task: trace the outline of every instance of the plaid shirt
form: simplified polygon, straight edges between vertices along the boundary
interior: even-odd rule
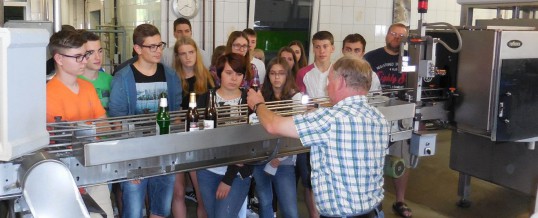
[[[389,126],[383,115],[375,108],[369,105],[365,96],[353,96],[344,99],[330,108],[321,108],[313,112],[294,116],[294,122],[302,142],[304,146],[311,146],[311,160],[312,170],[311,177],[314,194],[318,209],[322,215],[331,216],[339,216],[358,215],[368,212],[383,201],[383,175],[384,159],[387,152],[386,148],[389,138]]]

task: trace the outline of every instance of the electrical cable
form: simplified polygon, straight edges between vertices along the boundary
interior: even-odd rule
[[[455,27],[448,23],[444,22],[436,22],[434,23],[426,23],[422,24],[426,27],[439,26],[446,26],[450,28],[455,32],[458,39],[458,46],[455,50],[451,48],[443,41],[439,39],[437,41],[441,44],[449,51],[453,53],[456,53],[460,51],[462,47],[462,40],[461,36],[459,32]]]

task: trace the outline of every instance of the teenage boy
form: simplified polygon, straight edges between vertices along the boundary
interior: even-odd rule
[[[327,79],[331,65],[331,56],[335,49],[334,44],[334,37],[329,31],[318,31],[312,38],[312,42],[314,54],[314,63],[311,64],[299,70],[297,74],[296,80],[299,90],[313,98],[326,97],[327,93],[326,89]]]
[[[242,31],[247,35],[248,41],[249,49],[251,64],[252,68],[253,66],[253,71],[255,74],[255,78],[257,74],[257,76],[259,80],[260,87],[263,83],[265,78],[266,72],[265,63],[262,61],[258,59],[253,57],[254,49],[256,48],[257,38],[257,34],[253,29],[247,28]]]
[[[55,122],[58,117],[63,121],[72,121],[94,119],[106,118],[106,113],[100,102],[93,85],[89,82],[83,80],[77,77],[83,74],[90,55],[85,46],[86,41],[79,32],[62,30],[52,35],[49,44],[49,50],[54,62],[56,75],[47,83],[47,108],[46,116],[47,122]],[[86,189],[86,190],[108,217],[113,217],[113,214],[110,197],[110,193],[107,185],[97,185]],[[99,217],[102,215],[91,213],[91,217]]]
[[[80,75],[79,78],[91,82],[95,88],[102,105],[107,112],[108,110],[108,103],[110,95],[111,84],[112,80],[112,76],[106,72],[102,71],[102,65],[103,49],[101,46],[100,37],[93,33],[88,31],[82,30],[81,33],[83,38],[86,39],[86,49],[89,54],[88,62],[87,63],[83,75]]]
[[[180,109],[180,104],[182,100],[182,94],[181,83],[174,70],[159,63],[165,43],[161,39],[160,33],[155,26],[148,24],[141,24],[135,28],[133,35],[134,50],[137,54],[137,60],[133,63],[117,72],[113,79],[109,107],[109,115],[112,117],[152,113],[156,113],[158,109],[158,97],[160,93],[166,92],[170,111],[175,111]],[[144,206],[144,202],[147,190],[149,198],[150,217],[168,217],[170,214],[175,175],[171,174],[124,182],[121,184],[123,193],[122,199],[123,205],[122,217],[142,217],[142,213]]]
[[[362,59],[365,53],[366,40],[365,40],[363,36],[357,33],[353,33],[355,34],[350,34],[345,37],[343,41],[342,52],[343,55],[348,55],[356,57],[360,59]],[[372,81],[371,86],[369,91],[381,91],[381,87],[379,79],[376,73],[372,73],[371,76]]]
[[[173,35],[176,40],[182,37],[192,38],[192,26],[189,20],[184,18],[177,18],[173,24]],[[163,54],[161,59],[161,63],[173,69],[174,54],[173,47],[174,49],[175,40],[169,47],[164,49]],[[204,66],[208,67],[211,64],[210,59],[211,55],[204,50],[200,49],[202,55]]]

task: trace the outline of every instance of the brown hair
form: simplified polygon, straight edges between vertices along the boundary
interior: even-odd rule
[[[217,75],[220,79],[222,74],[222,73],[227,62],[233,70],[237,73],[239,73],[245,75],[245,73],[248,69],[247,64],[242,56],[238,54],[232,53],[228,53],[219,57],[217,61],[216,66]]]
[[[291,47],[293,45],[295,45],[299,47],[301,51],[301,56],[297,62],[300,65],[296,68],[300,69],[307,66],[307,61],[305,51],[303,44],[299,41],[297,40],[293,40],[295,41],[290,42],[288,46]]]
[[[174,47],[174,60],[173,65],[181,81],[184,94],[189,92],[189,85],[186,79],[187,79],[185,75],[178,51],[179,47],[183,45],[192,45],[196,53],[196,61],[194,67],[194,77],[196,78],[193,89],[196,94],[202,94],[208,92],[208,85],[212,87],[216,86],[207,68],[205,68],[202,57],[196,44],[193,39],[186,37],[182,37],[176,40]]]
[[[176,31],[176,27],[180,24],[187,24],[189,26],[189,30],[193,31],[192,30],[192,27],[190,21],[188,19],[181,17],[182,18],[178,18],[174,21],[173,26],[173,30]]]
[[[55,33],[50,37],[48,47],[49,47],[49,51],[51,55],[52,56],[63,51],[65,49],[79,48],[83,46],[87,41],[87,40],[83,38],[81,33],[77,31],[67,30],[62,30],[60,31]]]
[[[269,101],[282,100],[287,100],[292,99],[293,95],[297,93],[297,89],[294,77],[293,76],[290,67],[285,59],[279,57],[275,57],[268,63],[267,70],[263,86],[261,91],[263,96],[265,100]],[[280,98],[277,98],[274,93],[273,85],[270,81],[270,71],[273,66],[278,64],[282,66],[286,72],[286,80],[283,87]]]
[[[228,40],[226,45],[226,49],[225,53],[227,54],[232,53],[232,45],[234,41],[238,38],[242,37],[247,41],[247,45],[249,44],[249,41],[247,36],[244,32],[240,31],[234,31],[229,35]],[[246,51],[246,55],[243,58],[245,62],[247,65],[247,71],[245,71],[246,80],[249,81],[254,77],[254,72],[253,74],[252,69],[250,61],[251,56],[250,51],[251,50],[247,47]]]
[[[289,48],[291,47],[284,46],[278,51],[277,55],[280,59],[282,51],[283,52],[287,52],[292,54],[294,60],[294,64],[295,63],[293,67],[291,67],[291,71],[292,71],[293,78],[295,78],[299,69],[298,62],[294,53],[293,49]],[[269,67],[268,69],[270,69]]]
[[[353,33],[355,34],[350,34],[345,37],[342,44],[342,50],[344,47],[346,42],[347,43],[354,43],[358,42],[362,43],[363,47],[363,50],[366,49],[366,41],[362,35],[357,33]]]
[[[138,45],[143,45],[144,41],[147,37],[151,37],[156,35],[160,35],[160,33],[158,29],[153,25],[149,24],[141,24],[134,29],[133,34],[133,44]]]
[[[227,46],[221,45],[219,46],[218,46],[214,49],[211,60],[211,67],[213,67],[215,66],[218,59],[221,56],[225,53],[226,47]]]
[[[329,40],[332,46],[333,44],[334,46],[334,38],[332,34],[328,31],[320,31],[316,33],[315,33],[312,38],[312,41],[319,40]]]

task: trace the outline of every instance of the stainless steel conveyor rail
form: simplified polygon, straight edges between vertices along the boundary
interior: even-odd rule
[[[237,163],[260,162],[271,158],[308,152],[310,148],[302,146],[300,140],[270,135],[258,124],[247,124],[247,105],[218,107],[218,128],[191,132],[184,132],[184,111],[171,112],[172,125],[171,134],[155,136],[155,114],[140,115],[73,122],[57,122],[47,124],[51,137],[51,144],[41,151],[65,164],[71,172],[78,186],[89,186],[97,184],[111,183],[212,167]],[[391,141],[410,139],[413,127],[397,125],[405,120],[410,124],[414,115],[415,104],[375,95],[369,99],[370,103],[378,108],[393,126],[391,134]],[[23,160],[32,154],[11,161],[0,163],[0,195],[0,199],[15,198],[22,194],[18,178],[18,171]],[[283,101],[266,103],[269,109],[286,116],[303,113],[312,108],[329,105],[327,97],[320,99],[310,99],[306,105],[296,101]],[[199,112],[203,120],[203,109],[199,108]]]

